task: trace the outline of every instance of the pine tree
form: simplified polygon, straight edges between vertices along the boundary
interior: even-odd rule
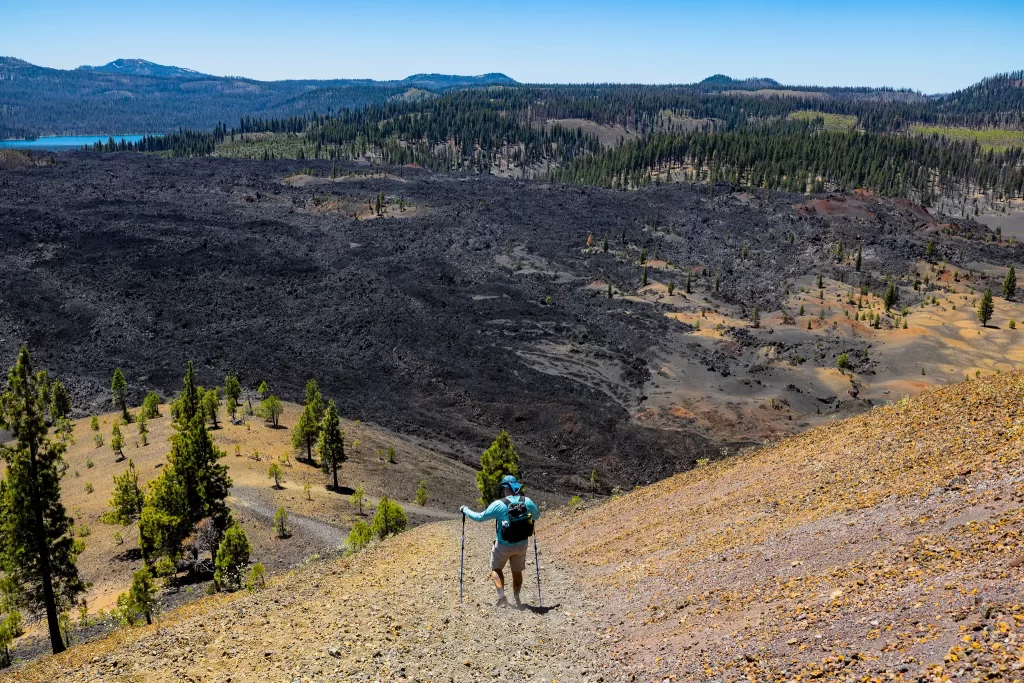
[[[128,466],[124,473],[113,476],[114,490],[110,503],[113,513],[113,519],[118,523],[126,526],[134,522],[142,512],[144,501],[144,495],[138,483],[138,473],[132,460],[129,459]]]
[[[858,246],[857,254],[856,255],[855,268],[857,272],[861,272],[862,262],[862,250],[861,246]]]
[[[312,449],[319,437],[319,433],[320,427],[315,418],[314,413],[314,406],[307,404],[302,412],[298,421],[293,429],[291,436],[291,443],[293,448],[300,452],[305,451],[307,461],[312,463]]]
[[[157,588],[149,567],[145,565],[133,573],[133,581],[129,591],[120,595],[117,600],[117,605],[123,621],[132,626],[140,618],[144,618],[147,624],[151,624],[156,608],[156,596]]]
[[[196,415],[202,413],[202,397],[195,379],[193,362],[189,360],[183,382],[183,387],[172,407],[172,413],[179,428],[183,425],[187,426]]]
[[[142,407],[140,411],[140,415],[144,416],[148,419],[155,419],[160,417],[159,406],[161,401],[159,396],[154,392],[149,392],[145,398]]]
[[[72,408],[72,404],[68,393],[64,384],[59,381],[54,381],[51,386],[49,411],[51,419],[55,421],[66,418],[70,415]]]
[[[359,551],[371,542],[373,538],[373,534],[369,525],[362,521],[358,521],[351,527],[347,542],[349,550],[353,552]]]
[[[688,269],[687,273],[685,287],[685,291],[688,295],[692,293],[692,273]]]
[[[241,395],[241,386],[239,381],[233,373],[229,372],[226,376],[225,380],[224,389],[228,412],[232,419],[234,419]]]
[[[280,482],[283,478],[283,468],[277,463],[271,463],[268,469],[268,478],[274,479],[274,489],[281,489]]]
[[[249,563],[252,548],[243,529],[238,523],[234,522],[225,532],[218,549],[215,565],[214,581],[219,590],[237,591],[242,585],[245,570]]]
[[[759,308],[755,305],[753,308],[750,318],[751,322],[751,326],[754,328],[759,328],[760,322]]]
[[[204,392],[202,400],[203,411],[205,418],[209,420],[213,429],[218,429],[219,427],[217,416],[221,401],[219,388],[215,387]]]
[[[648,283],[647,266],[643,266],[642,268],[641,283],[641,287],[646,287]]]
[[[4,617],[0,622],[0,669],[10,666],[12,662],[10,647],[14,639],[23,634],[22,617],[19,611],[12,604],[0,604],[0,613],[6,613]],[[11,603],[5,595],[2,603]]]
[[[375,537],[382,539],[405,530],[408,522],[406,514],[401,506],[384,495],[380,499],[371,527],[371,531]]]
[[[884,295],[883,302],[885,308],[885,312],[888,314],[893,306],[895,306],[899,298],[897,289],[894,281],[890,279]]]
[[[361,517],[363,513],[363,507],[365,495],[363,484],[358,484],[350,497],[350,503],[358,507],[358,513]]]
[[[720,271],[716,271],[713,284],[715,293],[719,293],[720,277],[721,273]]]
[[[338,490],[338,469],[347,459],[344,446],[344,433],[340,428],[340,421],[334,401],[330,400],[319,430],[319,439],[317,448],[321,461],[321,465],[324,471],[332,473],[334,490]]]
[[[418,506],[424,506],[428,500],[428,496],[426,486],[426,480],[421,480],[415,494],[415,501]]]
[[[117,460],[119,461],[124,459],[123,449],[124,441],[119,424],[115,421],[113,425],[110,443],[110,447],[118,457]]]
[[[113,375],[111,386],[111,390],[114,404],[122,413],[123,418],[126,423],[130,421],[130,416],[128,412],[127,399],[127,384],[123,373],[120,368],[116,368]]]
[[[1014,299],[1017,286],[1015,271],[1014,267],[1012,264],[1009,268],[1002,285],[1002,290],[1003,296],[1006,300],[1011,301]]]
[[[925,259],[930,259],[934,256],[935,248],[935,244],[933,239],[930,239],[926,247],[924,255]]]
[[[489,448],[482,453],[480,458],[481,468],[476,475],[476,481],[480,496],[481,504],[488,505],[499,497],[500,480],[507,475],[518,476],[519,457],[507,432],[503,429]]]
[[[278,397],[274,395],[270,395],[261,401],[256,411],[257,416],[274,427],[278,427],[279,418],[283,411],[283,405]]]
[[[602,251],[605,253],[609,252],[608,251],[608,237],[606,232],[602,241]]]
[[[283,507],[279,507],[275,513],[273,521],[273,529],[277,538],[280,539],[287,539],[290,535],[287,527],[288,515],[286,509]]]
[[[218,462],[226,454],[215,445],[206,428],[205,416],[199,404],[199,395],[194,376],[193,365],[189,362],[181,393],[175,404],[177,433],[171,437],[171,451],[168,457],[169,462],[151,484],[139,522],[139,541],[144,559],[149,562],[162,553],[174,557],[196,523],[210,517],[219,531],[226,528],[230,519],[230,512],[225,502],[231,483],[226,466]]]
[[[305,406],[312,406],[314,422],[319,423],[323,419],[326,409],[326,405],[320,392],[316,380],[310,378],[305,385]]]
[[[991,290],[989,287],[985,292],[977,307],[977,316],[983,327],[985,327],[992,317],[994,312],[994,305]]]
[[[64,608],[76,603],[86,588],[75,565],[79,549],[72,535],[73,521],[67,514],[61,502],[60,482],[64,467],[64,445],[47,439],[45,394],[40,391],[40,376],[33,374],[29,351],[23,347],[9,373],[5,392],[0,398],[0,427],[9,430],[14,442],[0,446],[0,455],[6,463],[6,471],[0,485],[0,570],[4,571],[5,582],[20,603],[44,612],[53,654],[66,650],[59,623],[58,604]]]
[[[819,290],[823,289],[823,278],[821,273],[819,273],[817,277],[817,287]]]

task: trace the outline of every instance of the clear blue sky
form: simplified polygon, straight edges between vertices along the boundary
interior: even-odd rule
[[[120,57],[137,57],[220,75],[241,75],[260,79],[361,77],[390,80],[419,72],[474,74],[498,71],[525,82],[691,82],[719,72],[736,77],[767,76],[789,84],[908,86],[928,93],[959,89],[993,73],[1024,68],[1024,0],[896,0],[849,3],[794,1],[673,2],[650,0],[581,2],[564,0],[501,2],[383,0],[379,2],[322,1],[214,0],[161,3],[128,0],[60,1],[38,0],[0,0],[0,53],[58,69],[101,64]]]

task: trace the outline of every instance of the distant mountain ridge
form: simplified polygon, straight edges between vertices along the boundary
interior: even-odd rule
[[[776,80],[769,78],[752,77],[740,80],[721,74],[716,74],[700,81],[698,85],[717,86],[721,86],[736,89],[768,89],[783,88],[784,86]]]
[[[180,128],[211,130],[219,123],[231,125],[243,118],[282,119],[388,103],[424,101],[447,92],[495,86],[524,88],[552,111],[585,112],[599,120],[605,115],[594,109],[590,98],[614,100],[639,87],[657,100],[673,101],[699,118],[713,118],[737,109],[762,109],[764,116],[785,115],[798,108],[820,110],[826,101],[830,112],[842,111],[861,117],[861,125],[872,130],[896,130],[906,122],[942,123],[960,126],[1024,128],[1024,73],[999,74],[951,94],[927,96],[913,90],[878,87],[796,86],[765,77],[738,79],[718,73],[697,83],[641,86],[625,84],[523,84],[498,71],[480,75],[417,73],[400,80],[342,79],[297,79],[266,81],[234,76],[216,76],[173,65],[162,65],[142,59],[118,59],[101,66],[84,66],[70,70],[41,67],[13,57],[0,57],[0,139],[63,134],[119,134],[171,132]],[[687,99],[693,96],[756,97],[766,101],[720,110],[714,102]]]
[[[269,81],[229,76],[216,76],[177,66],[159,64],[142,59],[118,59],[101,66],[83,66],[69,71],[39,66],[17,58],[0,56],[0,139],[62,134],[126,134],[144,132],[168,132],[181,128],[210,129],[220,122],[233,123],[246,116],[276,118],[383,103],[404,95],[411,87],[437,94],[450,90],[495,85],[517,85],[516,81],[501,72],[470,76],[432,73],[415,74],[401,80],[379,81],[368,79],[304,79]]]
[[[339,82],[368,85],[400,84],[420,86],[432,86],[444,88],[480,85],[518,85],[517,81],[502,73],[495,72],[481,75],[461,75],[434,73],[421,73],[412,75],[400,80],[378,81],[371,79],[329,79],[323,82],[334,84]],[[78,67],[77,71],[111,74],[168,78],[224,78],[182,67],[158,64],[144,59],[131,59],[119,58],[101,66],[85,65]],[[288,81],[296,80],[307,83],[313,79],[284,79]],[[33,66],[26,62],[22,63],[27,66]]]
[[[464,76],[433,73],[427,74],[415,74],[404,79],[399,82],[414,85],[434,84],[439,87],[448,87],[472,85],[519,85],[519,82],[500,72],[496,72],[475,76]]]
[[[142,59],[117,59],[101,66],[93,66],[85,65],[78,67],[77,71],[87,71],[103,73],[158,77],[165,78],[195,78],[210,77],[209,75],[189,69],[175,66],[162,65]]]

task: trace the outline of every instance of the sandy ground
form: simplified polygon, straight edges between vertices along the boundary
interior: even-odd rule
[[[215,596],[167,613],[153,626],[125,630],[7,674],[11,681],[189,681],[208,683],[243,681],[619,681],[880,681],[1014,680],[1024,658],[1024,608],[1020,601],[1024,547],[1024,491],[1019,474],[1024,418],[1019,407],[1024,375],[1017,373],[957,384],[683,474],[597,505],[557,512],[540,521],[542,608],[531,556],[524,586],[525,610],[495,612],[486,563],[493,532],[489,523],[467,527],[464,603],[459,604],[459,525],[453,521],[422,526],[347,558],[319,562],[273,579],[264,591]]]
[[[995,291],[995,317],[983,328],[975,315],[982,284],[966,270],[921,261],[915,271],[937,286],[925,297],[906,282],[900,287],[901,301],[888,316],[878,295],[862,295],[852,285],[825,278],[819,291],[815,277],[794,278],[784,311],[762,312],[756,328],[743,307],[724,305],[681,290],[686,275],[650,264],[650,284],[633,295],[613,294],[627,300],[657,305],[666,317],[688,327],[670,335],[664,349],[652,350],[651,377],[644,387],[644,399],[631,409],[634,421],[666,429],[694,429],[709,436],[728,434],[737,442],[760,443],[798,432],[822,422],[855,413],[936,387],[1024,367],[1024,350],[1019,337],[1024,328],[1010,329],[1009,320],[1024,321],[1024,302],[1005,300]],[[614,397],[614,368],[599,364],[581,348],[547,346],[543,349],[546,363],[559,364]],[[972,262],[973,272],[1002,280],[1007,268]],[[840,352],[851,354],[853,369],[841,373],[836,364]],[[925,305],[908,305],[907,329],[902,329],[902,302],[923,301]],[[875,330],[869,321],[857,318],[881,315],[886,324]],[[605,293],[608,284],[594,281],[587,288]],[[676,283],[670,296],[667,283]]]
[[[209,683],[303,681],[307,683],[335,681],[553,681],[573,682],[610,680],[610,662],[602,657],[602,637],[591,614],[594,607],[585,590],[562,564],[541,557],[542,607],[538,602],[532,548],[522,595],[525,609],[494,608],[495,593],[486,569],[494,530],[489,524],[467,526],[463,604],[459,604],[459,526],[452,522],[422,527],[365,550],[353,558],[318,563],[308,569],[276,578],[264,592],[214,597],[170,613],[155,626],[117,634],[9,676],[11,681],[200,681]]]
[[[301,412],[301,406],[287,402],[277,430],[250,416],[242,426],[221,421],[220,428],[212,431],[216,442],[226,453],[225,459],[233,485],[227,502],[254,545],[254,561],[263,562],[272,572],[296,567],[313,555],[334,552],[345,542],[351,524],[358,519],[369,521],[381,495],[387,495],[404,506],[412,525],[456,517],[459,504],[473,504],[477,497],[473,469],[375,426],[343,420],[348,459],[339,470],[340,492],[329,489],[331,478],[314,465],[301,460],[290,444],[290,430]],[[135,424],[121,427],[125,436],[124,460],[118,460],[108,444],[115,413],[99,415],[100,431],[91,432],[88,418],[76,421],[75,442],[66,455],[69,468],[61,490],[65,504],[74,517],[78,531],[88,530],[78,568],[91,587],[86,597],[92,613],[113,608],[118,594],[130,585],[132,572],[139,567],[137,524],[123,527],[101,523],[100,517],[107,508],[113,491],[113,477],[124,471],[129,458],[136,464],[142,486],[158,476],[166,460],[172,430],[167,406],[162,406],[163,417],[149,421],[149,445],[142,446]],[[289,511],[291,538],[278,540],[273,531],[273,515],[280,506]],[[366,495],[362,516],[349,495],[356,485],[363,485]],[[279,489],[268,476],[269,465],[281,462],[284,475]],[[424,507],[414,505],[415,493],[420,481],[425,481],[429,500]],[[535,491],[537,501],[548,504],[565,498]],[[103,434],[106,444],[99,448],[93,443],[94,434]],[[387,463],[386,452],[395,448],[395,463]]]

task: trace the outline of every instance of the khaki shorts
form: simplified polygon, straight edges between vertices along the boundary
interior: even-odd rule
[[[497,571],[501,571],[507,562],[510,566],[512,572],[521,573],[525,570],[528,542],[518,546],[509,546],[497,543],[497,540],[492,548],[491,557],[491,569]]]

